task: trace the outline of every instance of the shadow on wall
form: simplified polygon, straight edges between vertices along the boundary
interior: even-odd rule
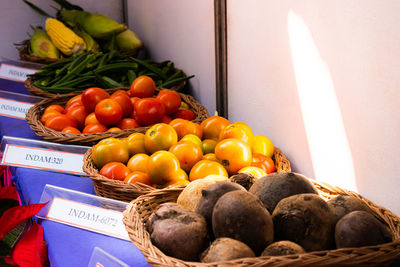
[[[348,189],[357,191],[353,161],[349,144],[341,112],[330,72],[327,64],[322,60],[309,29],[300,16],[299,16],[291,9],[288,14],[288,32],[298,95],[308,144],[311,156],[314,173],[316,179],[322,181]],[[339,161],[341,164],[332,164]]]

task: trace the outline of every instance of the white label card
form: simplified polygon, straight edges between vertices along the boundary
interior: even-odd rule
[[[2,63],[0,67],[0,78],[22,82],[24,82],[27,78],[27,74],[32,74],[38,71],[38,70],[21,67],[4,63]]]
[[[18,101],[2,98],[0,98],[0,115],[9,117],[21,119],[25,119],[25,116],[27,112],[34,104]]]
[[[57,197],[54,197],[48,212],[44,218],[55,221],[87,230],[107,235],[126,240],[130,240],[127,232],[122,221],[123,216],[122,212],[117,212],[119,211],[105,209],[98,207],[78,202]]]
[[[2,164],[8,165],[37,168],[46,170],[57,171],[76,174],[81,175],[85,174],[82,169],[83,163],[83,159],[84,155],[75,153],[66,152],[34,147],[30,147],[17,145],[7,144],[4,151],[2,160]]]

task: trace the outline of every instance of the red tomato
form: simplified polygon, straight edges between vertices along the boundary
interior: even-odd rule
[[[69,126],[75,127],[76,129],[77,125],[77,122],[64,114],[60,114],[58,115],[57,115],[48,119],[45,124],[46,125],[44,126],[57,131],[61,131],[65,128]]]
[[[130,97],[125,93],[120,92],[123,90],[120,90],[112,94],[110,98],[116,101],[121,106],[123,113],[123,117],[130,117],[133,111],[133,106]]]
[[[127,166],[120,162],[109,162],[102,167],[100,171],[100,174],[106,177],[111,179],[123,181],[125,178],[130,172],[130,171]]]
[[[114,94],[121,93],[129,97],[128,91],[126,90],[118,90],[113,93]]]
[[[100,101],[96,106],[95,111],[95,115],[97,119],[100,123],[105,125],[108,126],[112,125],[116,125],[121,121],[123,113],[122,109],[118,102],[110,98],[108,98]]]
[[[251,166],[253,166],[258,167],[262,169],[268,174],[269,174],[275,171],[275,165],[271,157],[258,153],[253,153],[252,156],[252,161]]]
[[[172,120],[172,118],[170,116],[166,115],[165,114],[161,120],[162,124],[163,123],[169,124]]]
[[[82,133],[86,134],[89,133],[96,133],[105,132],[109,129],[104,125],[99,123],[93,123],[85,126],[85,127],[82,131]]]
[[[69,126],[65,128],[61,131],[64,133],[78,134],[82,134],[81,133],[78,129],[74,127]]]
[[[75,101],[65,107],[63,114],[67,114],[68,111],[73,108],[79,106],[83,106],[82,102],[80,101]]]
[[[124,118],[119,122],[120,123],[116,126],[122,130],[127,129],[133,129],[139,127],[141,127],[140,126],[135,119],[131,118]]]
[[[141,98],[152,97],[156,89],[156,86],[152,78],[143,75],[136,78],[133,82],[130,87],[129,93],[131,97],[139,97]]]
[[[176,112],[177,112],[180,107],[181,103],[181,99],[178,93],[175,91],[167,89],[162,89],[159,93],[156,98],[160,100],[163,103],[165,107],[165,113],[168,115],[172,114]]]
[[[190,110],[186,109],[179,109],[178,111],[172,114],[172,118],[180,118],[188,120],[192,120],[196,118],[196,116],[194,112]]]
[[[137,97],[130,97],[131,101],[131,102],[133,106],[133,108],[136,102],[137,101],[141,98]]]
[[[84,125],[87,114],[87,112],[84,106],[82,105],[77,105],[68,109],[66,115],[72,119],[76,120],[78,124],[78,128],[82,129]]]
[[[83,94],[78,94],[80,95],[77,95],[73,97],[68,100],[65,106],[65,108],[69,106],[70,105],[75,102],[79,102],[81,105],[82,103],[81,99],[82,95]]]
[[[165,114],[165,110],[164,106],[158,99],[152,98],[144,98],[137,101],[134,108],[136,113],[136,118],[137,122],[141,125],[150,125],[161,121],[161,120]]]
[[[100,88],[96,87],[92,87],[85,90],[82,94],[82,95],[81,99],[83,104],[86,108],[89,113],[95,110],[96,104],[100,102],[102,100],[110,97],[110,94],[104,90]]]

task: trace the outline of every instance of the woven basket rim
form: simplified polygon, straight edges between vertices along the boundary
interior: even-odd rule
[[[122,181],[114,180],[108,178],[104,176],[100,175],[99,170],[95,166],[92,159],[92,147],[86,151],[84,156],[83,163],[83,170],[86,174],[92,181],[94,183],[96,194],[101,195],[99,196],[107,197],[123,201],[129,202],[138,196],[156,191],[161,190],[150,186],[139,183],[140,184],[128,184]],[[278,172],[290,172],[290,163],[289,161],[279,148],[275,148],[274,153],[274,163],[276,160],[276,167]],[[178,186],[170,186],[172,189]]]
[[[210,263],[193,262],[185,261],[172,257],[166,255],[159,249],[151,243],[150,235],[146,230],[144,225],[149,215],[140,212],[149,210],[154,211],[159,204],[171,201],[175,201],[183,188],[169,188],[149,193],[131,201],[123,213],[123,222],[133,244],[140,249],[149,264],[156,266],[194,266],[198,267],[205,266],[275,266],[336,266],[344,264],[356,264],[354,265],[367,264],[376,265],[399,258],[400,252],[400,218],[388,210],[380,206],[365,198],[358,193],[325,183],[310,179],[317,189],[320,196],[326,200],[337,195],[341,194],[354,196],[362,201],[372,209],[376,216],[387,225],[392,234],[393,241],[388,243],[372,246],[367,246],[356,248],[343,248],[320,251],[316,251],[293,255],[283,256],[265,256],[246,258]]]
[[[40,117],[45,107],[52,104],[64,104],[72,97],[78,95],[77,93],[71,93],[69,94],[57,95],[50,98],[44,99],[30,108],[26,114],[26,119],[32,130],[39,136],[48,141],[82,145],[92,145],[101,140],[102,139],[111,137],[120,138],[125,137],[132,133],[139,132],[144,133],[149,127],[149,126],[132,129],[127,129],[119,131],[113,132],[82,134],[74,135],[76,134],[65,133],[59,132],[46,127],[40,122]],[[195,113],[196,117],[193,121],[199,123],[210,116],[206,108],[196,101],[193,96],[177,92],[180,96],[183,102],[187,103],[192,111]],[[120,88],[105,89],[107,92],[112,93],[118,90],[127,90],[129,87],[118,87]],[[161,89],[157,89],[158,92]]]

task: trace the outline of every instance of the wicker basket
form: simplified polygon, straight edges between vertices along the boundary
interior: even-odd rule
[[[92,158],[92,149],[89,149],[84,156],[84,160],[83,169],[86,174],[92,179],[94,186],[96,194],[99,196],[110,198],[122,201],[129,202],[141,195],[160,190],[140,183],[128,184],[122,181],[112,180],[99,174],[99,170],[94,166]],[[275,148],[273,159],[274,159],[277,171],[280,172],[290,172],[290,163],[280,149]]]
[[[244,258],[228,261],[224,261],[213,263],[187,262],[176,258],[165,255],[162,251],[152,244],[149,233],[146,230],[144,224],[160,204],[167,202],[175,202],[183,188],[168,188],[150,193],[142,196],[132,201],[124,212],[123,221],[133,244],[140,249],[149,264],[153,266],[191,266],[195,267],[206,266],[271,266],[275,267],[282,266],[344,266],[352,265],[357,266],[386,266],[396,259],[400,259],[400,231],[399,227],[400,219],[388,210],[378,206],[356,193],[311,180],[316,187],[322,197],[326,200],[340,194],[355,196],[363,201],[375,212],[377,217],[387,225],[393,236],[394,242],[373,246],[354,248],[344,248],[332,250],[318,251],[301,254],[285,256],[267,256],[248,258]]]
[[[66,144],[89,145],[93,145],[102,139],[111,137],[120,138],[125,137],[134,132],[140,132],[144,133],[149,127],[140,127],[133,129],[128,129],[119,131],[99,133],[83,134],[77,134],[63,133],[46,127],[39,121],[46,107],[53,104],[58,104],[64,106],[70,98],[78,94],[75,93],[70,93],[72,94],[58,95],[45,99],[31,107],[26,114],[26,119],[33,131],[39,136],[48,141]],[[191,110],[195,113],[196,117],[193,121],[199,123],[209,117],[207,109],[195,100],[192,96],[184,94],[178,92],[183,102],[187,103]],[[123,87],[119,88],[109,89],[105,90],[110,93],[120,90],[126,90],[129,88]]]

